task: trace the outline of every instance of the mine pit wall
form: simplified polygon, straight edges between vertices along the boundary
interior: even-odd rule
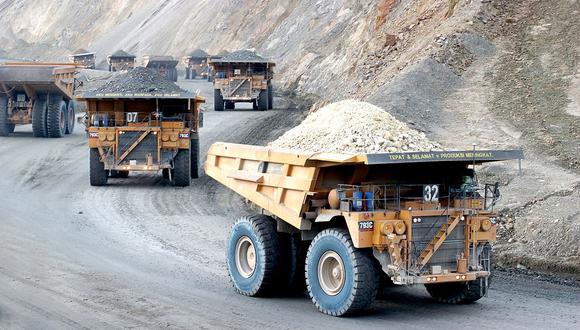
[[[59,3],[46,1],[46,6],[39,6],[37,1],[20,0],[7,5],[0,21],[6,28],[0,35],[5,46],[0,52],[1,57],[36,57],[40,54],[59,59],[71,49],[90,43],[93,51],[105,55],[122,47],[139,56],[157,50],[177,57],[191,51],[190,35],[197,35],[198,46],[216,54],[228,44],[231,49],[251,47],[277,63],[275,89],[279,95],[288,95],[301,107],[348,98],[364,99],[381,107],[426,133],[432,139],[453,147],[473,141],[495,147],[523,146],[529,159],[524,165],[524,175],[520,177],[511,165],[499,166],[485,175],[509,185],[504,188],[505,198],[500,205],[509,222],[500,225],[499,254],[504,263],[514,265],[520,263],[548,268],[555,263],[579,264],[578,229],[579,216],[572,207],[554,206],[578,204],[578,168],[573,159],[564,159],[573,165],[571,174],[550,148],[534,155],[537,140],[552,142],[550,134],[535,135],[509,126],[520,116],[524,124],[543,121],[541,117],[531,121],[517,113],[509,114],[511,104],[529,99],[522,91],[535,86],[523,86],[517,94],[501,93],[495,105],[507,104],[494,113],[495,82],[493,62],[505,58],[535,68],[536,61],[517,57],[518,49],[502,46],[502,41],[516,45],[509,30],[512,25],[525,33],[549,33],[556,30],[545,24],[579,24],[573,15],[577,1],[544,2],[535,0],[521,2],[498,0],[487,1],[409,0],[282,1],[278,0],[261,1],[242,10],[235,0],[216,7],[211,0],[201,3],[171,1],[145,5],[108,1],[91,11],[73,6],[64,11]],[[52,25],[44,24],[40,29],[30,24],[50,19],[59,20],[58,31],[87,31],[81,34],[72,32],[60,36],[58,47],[54,47]],[[468,88],[484,93],[483,97],[471,100],[462,92]],[[38,20],[10,19],[23,11]],[[538,222],[547,217],[558,223],[538,228]],[[574,40],[552,38],[564,45],[574,45]],[[573,124],[558,129],[577,133]],[[559,246],[552,245],[553,237],[558,237]],[[449,104],[464,97],[465,103]],[[569,114],[576,112],[565,103]],[[176,17],[172,22],[165,19],[169,16]],[[552,57],[546,55],[540,65]],[[536,225],[528,225],[532,217]],[[563,95],[557,103],[566,101]],[[120,17],[124,24],[117,25]],[[574,145],[572,137],[567,143]],[[537,17],[530,21],[527,16]]]

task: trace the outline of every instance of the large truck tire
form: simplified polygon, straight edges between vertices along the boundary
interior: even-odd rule
[[[103,186],[107,184],[108,174],[104,167],[104,163],[100,162],[100,156],[99,152],[97,148],[90,148],[90,182],[91,186]]]
[[[74,100],[70,100],[67,105],[66,127],[66,131],[65,134],[73,134],[74,130],[75,122],[75,102]]]
[[[190,150],[180,149],[174,159],[173,178],[173,182],[174,186],[181,187],[189,186],[191,181],[191,173]]]
[[[227,253],[227,264],[229,276],[236,292],[248,296],[265,296],[273,294],[280,289],[286,275],[283,271],[283,261],[281,248],[275,220],[265,215],[253,215],[239,218],[233,226],[228,240]]]
[[[0,96],[0,136],[7,136],[12,133],[14,129],[13,125],[8,122],[8,98],[4,96]]]
[[[480,278],[473,281],[465,282],[458,282],[434,284],[425,285],[427,291],[431,296],[433,298],[439,302],[449,304],[465,304],[472,303],[482,298],[487,292],[488,287],[486,284],[485,278]]]
[[[190,165],[191,173],[191,178],[199,178],[199,137],[195,136],[197,137],[193,137],[190,141],[190,155],[191,167]]]
[[[258,97],[258,102],[257,100],[258,106],[258,110],[261,111],[266,111],[268,108],[268,95],[267,91],[261,91]]]
[[[302,241],[300,236],[293,235],[279,232],[278,237],[280,247],[282,262],[282,267],[281,274],[286,275],[282,280],[281,288],[285,289],[286,293],[293,295],[303,295],[306,289],[305,274],[305,265],[306,253],[308,246]]]
[[[220,89],[214,89],[214,107],[215,111],[223,111],[224,109],[224,102],[222,94]]]
[[[348,231],[344,229],[332,228],[320,232],[313,240],[308,250],[306,261],[306,280],[308,292],[313,302],[320,312],[330,315],[337,316],[356,313],[367,309],[376,297],[380,280],[378,268],[375,261],[367,251],[355,248]]]
[[[477,301],[486,295],[490,284],[491,284],[492,274],[487,278],[480,278],[472,281],[464,282],[458,282],[434,284],[425,285],[427,292],[436,300],[441,303],[450,304],[469,304]],[[479,253],[479,261],[485,270],[491,272],[492,259],[491,250],[491,245],[486,244]],[[487,256],[489,258],[486,263],[481,260],[483,256]]]
[[[109,176],[112,178],[128,178],[130,172],[128,171],[122,171],[112,170],[111,172],[110,170]]]
[[[32,116],[32,121],[33,137],[48,137],[47,126],[48,99],[47,95],[39,95],[34,101],[33,105]]]
[[[273,87],[270,83],[268,86],[268,108],[269,110],[273,109],[274,105],[273,98]]]
[[[67,120],[67,106],[61,95],[54,94],[50,96],[47,115],[47,125],[48,137],[53,138],[60,138],[64,136],[66,132]]]

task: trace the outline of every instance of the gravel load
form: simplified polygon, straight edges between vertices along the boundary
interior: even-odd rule
[[[79,84],[75,91],[76,94],[85,92],[95,90],[106,84],[108,80],[120,73],[115,72],[111,72],[99,70],[87,69],[81,69],[78,73],[75,78]]]
[[[353,100],[343,100],[323,107],[317,111],[312,113],[298,126],[288,131],[269,145],[275,148],[297,151],[310,152],[335,152],[357,154],[361,153],[408,152],[442,150],[440,145],[427,139],[424,133],[414,130],[404,123],[398,120],[384,110],[369,103]]]
[[[216,62],[247,62],[266,63],[270,61],[258,55],[254,52],[249,50],[238,50],[225,55],[220,59],[213,61]]]
[[[120,73],[112,76],[103,83],[95,83],[93,89],[90,85],[87,89],[97,93],[183,93],[187,92],[173,82],[168,80],[163,76],[149,69],[142,67],[137,67],[124,73]]]

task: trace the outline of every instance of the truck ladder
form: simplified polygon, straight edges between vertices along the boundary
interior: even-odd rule
[[[447,223],[443,224],[439,230],[436,235],[432,240],[425,248],[421,253],[417,261],[417,270],[419,270],[427,264],[434,254],[440,247],[447,237],[455,228],[459,222],[462,216],[462,212],[455,212],[448,218]]]

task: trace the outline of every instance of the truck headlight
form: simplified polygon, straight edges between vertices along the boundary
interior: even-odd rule
[[[406,227],[403,221],[397,221],[394,226],[395,232],[399,235],[401,235],[405,233],[406,229]]]
[[[491,229],[492,225],[492,223],[490,219],[485,219],[481,221],[481,228],[483,231],[487,231]]]
[[[394,228],[393,224],[389,223],[385,223],[382,227],[382,231],[384,235],[388,235],[393,233],[394,232]]]

